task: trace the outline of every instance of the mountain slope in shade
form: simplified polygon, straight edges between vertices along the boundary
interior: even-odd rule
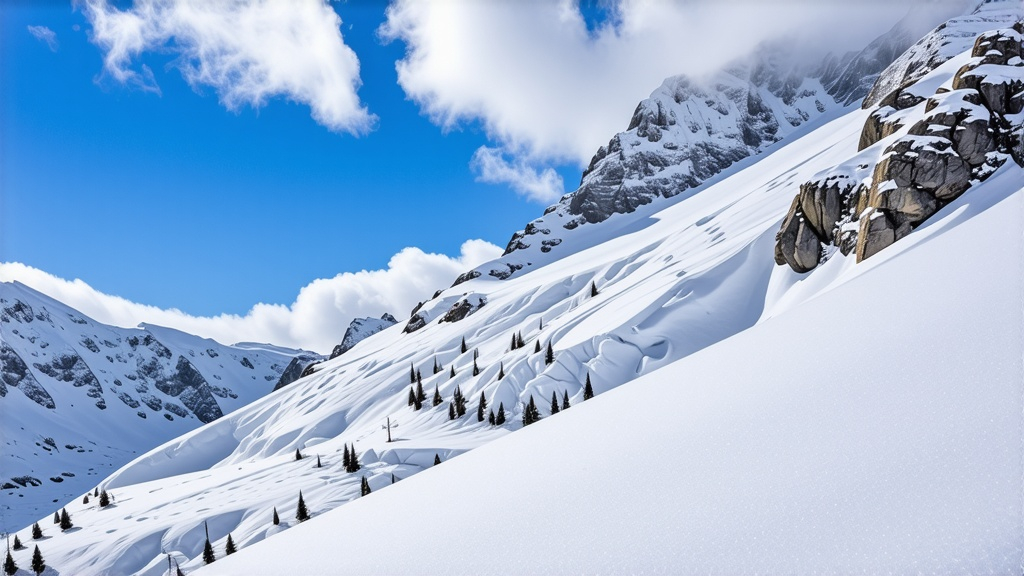
[[[0,477],[3,529],[18,528],[63,501],[95,486],[99,479],[140,453],[265,395],[297,351],[247,342],[229,346],[167,328],[145,325],[133,330],[104,325],[57,301],[16,282],[0,284],[0,407],[5,425]]]

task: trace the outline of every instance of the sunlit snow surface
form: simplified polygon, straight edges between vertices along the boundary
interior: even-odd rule
[[[687,196],[657,203],[579,230],[569,256],[504,282],[482,277],[453,287],[423,306],[429,325],[408,335],[399,322],[278,392],[144,455],[105,480],[117,506],[102,510],[73,501],[67,507],[79,529],[62,535],[44,518],[46,559],[63,574],[163,574],[168,552],[189,572],[200,567],[205,520],[219,556],[230,531],[241,552],[203,569],[202,574],[445,573],[994,573],[1019,572],[1022,546],[1021,460],[1022,220],[1024,172],[1011,162],[907,237],[859,266],[839,254],[806,276],[773,262],[773,237],[800,183],[854,156],[866,112],[854,110],[829,122],[824,119]],[[486,305],[458,323],[437,323],[447,309],[466,295],[486,297]],[[503,402],[509,422],[498,429],[476,421],[476,406],[482,391],[492,408]],[[410,364],[421,371],[428,401],[418,413],[407,406]],[[546,420],[519,433],[522,402],[532,395]],[[340,464],[342,445],[355,443],[364,469],[348,475]],[[448,404],[457,385],[469,401],[466,417],[448,421]],[[315,518],[296,529],[293,517],[300,489]],[[552,393],[568,392],[573,408],[547,418]],[[582,384],[589,371],[598,397],[582,406]],[[549,367],[533,347],[552,342],[557,361]],[[374,494],[358,499],[360,478],[365,474]],[[521,331],[527,346],[509,351],[511,335]],[[473,348],[479,350],[480,377],[472,377]],[[396,427],[390,444],[382,427],[389,416]],[[446,402],[429,406],[436,385]],[[279,528],[269,522],[275,506],[283,519]],[[459,353],[463,336],[471,351]]]

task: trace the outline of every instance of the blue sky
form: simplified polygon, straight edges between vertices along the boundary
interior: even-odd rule
[[[22,281],[106,323],[129,326],[151,321],[229,342],[248,340],[328,348],[353,317],[392,313],[399,317],[458,274],[499,254],[510,236],[576,185],[593,152],[627,124],[635,106],[671,74],[706,74],[750,53],[760,41],[784,35],[817,31],[823,54],[858,48],[889,28],[913,2],[854,4],[793,0],[782,10],[770,3],[575,1],[532,2],[453,0],[429,3],[412,0],[331,2],[320,0],[197,2],[190,0],[44,0],[0,2],[0,279]]]
[[[384,19],[384,4],[358,3],[343,6],[345,42],[359,54],[363,84],[357,94],[378,118],[375,130],[358,137],[325,129],[311,118],[308,107],[278,97],[261,107],[227,111],[210,88],[194,91],[171,64],[173,54],[148,54],[143,56],[162,92],[158,95],[102,78],[102,54],[88,39],[89,23],[82,12],[58,2],[23,3],[3,8],[3,113],[3,260],[19,261],[65,278],[81,278],[99,290],[161,307],[177,307],[191,314],[243,313],[256,302],[290,303],[305,282],[343,272],[382,267],[392,255],[407,246],[453,255],[465,239],[480,238],[503,246],[509,235],[541,212],[542,205],[525,201],[504,187],[477,182],[467,165],[475,150],[488,140],[473,122],[445,133],[424,116],[397,84],[394,64],[405,52],[401,41],[383,45],[375,31]],[[45,26],[56,33],[57,51],[28,33],[27,26]],[[577,165],[558,166],[567,182],[579,181]]]

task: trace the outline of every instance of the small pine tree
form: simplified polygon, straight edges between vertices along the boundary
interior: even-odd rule
[[[495,419],[495,425],[503,425],[506,419],[505,412],[503,407],[503,403],[499,403],[499,407],[498,412]]]
[[[461,391],[461,388],[457,386],[454,393],[454,402],[456,411],[456,415],[459,419],[466,414],[467,409],[467,405],[466,400],[464,396]]]
[[[347,471],[350,466],[350,455],[347,443],[345,446],[344,444],[343,459],[343,466]]]
[[[466,342],[465,337],[462,337],[460,349],[461,353],[465,353],[469,350],[468,349]]]
[[[355,448],[353,443],[350,449],[350,464],[347,470],[349,472],[355,472],[361,469],[361,464],[360,466],[358,455]]]
[[[450,372],[449,377],[451,378],[455,378],[456,374],[455,368],[453,363],[450,368]]]
[[[591,290],[591,297],[595,297],[599,294],[598,290],[594,281],[592,281],[590,286]]]
[[[533,396],[531,394],[529,401],[524,407],[522,420],[524,427],[538,421],[541,419],[540,415],[535,403]]]
[[[522,335],[520,331],[517,335],[517,348],[521,348],[525,347],[525,342]]]
[[[421,405],[426,399],[422,384],[422,380],[418,375],[416,387],[416,392],[417,406]]]
[[[590,378],[589,371],[586,376],[586,380],[584,390],[584,395],[583,399],[588,400],[594,397],[594,393]]]
[[[534,353],[540,353],[541,351],[541,346],[539,338],[535,343]]]
[[[295,454],[295,458],[293,458],[297,461],[303,459],[303,455],[301,454],[300,449],[297,448]]]
[[[481,392],[479,401],[481,408],[486,409],[488,405],[487,402],[485,394],[482,390]]]
[[[517,340],[516,335],[514,332],[511,337],[511,343],[510,350],[512,350],[513,351],[517,349]]]
[[[555,359],[552,345],[550,339],[547,345],[547,347],[545,358],[545,365],[549,365],[553,364]]]
[[[94,494],[93,492],[94,497],[98,497],[99,495],[99,488],[97,487],[94,488]]]
[[[301,492],[300,490],[297,506],[296,520],[299,522],[304,522],[310,518]]]
[[[443,366],[439,365],[437,361],[436,357],[434,357],[433,364],[433,374],[437,374],[443,370]]]
[[[481,403],[482,404],[478,404],[477,417],[478,422],[483,422],[485,419],[485,408],[483,404]]]
[[[63,532],[73,527],[70,515],[67,512],[65,507],[61,512],[60,519],[60,527]]]
[[[394,474],[392,472],[391,477],[391,484],[393,484],[396,482],[396,478]]]
[[[46,569],[46,565],[38,545],[36,545],[33,554],[31,562],[31,566],[33,571],[38,575],[42,573]]]
[[[443,400],[440,394],[437,386],[435,384],[435,391],[432,402],[432,406],[437,406],[443,402]]]
[[[559,405],[557,396],[556,392],[552,391],[551,408],[551,414],[553,415],[559,413]]]
[[[4,573],[8,576],[14,576],[18,570],[18,567],[13,557],[8,549],[6,556],[4,564]]]
[[[503,361],[500,365],[499,372],[497,378],[500,382],[505,376],[505,374],[503,368]]]
[[[15,551],[20,550],[24,548],[24,546],[21,541],[18,535],[16,534],[14,535],[13,548]]]
[[[280,521],[278,512],[274,506],[273,511],[272,523],[276,526],[280,524]]]
[[[208,537],[207,537],[204,544],[204,548],[202,556],[204,564],[208,565],[213,563],[216,559],[214,551],[211,543]]]
[[[83,505],[85,505],[89,503],[89,496],[87,493],[83,498]]]
[[[454,402],[450,402],[449,407],[449,420],[453,420],[457,419],[455,406]]]
[[[570,408],[570,404],[569,397],[566,390],[563,392],[562,407],[561,405],[562,410],[566,410],[566,409]]]
[[[408,406],[414,406],[416,402],[416,397],[414,388],[411,386],[409,390],[408,401]]]
[[[410,383],[415,385],[416,381],[416,374],[417,374],[413,364],[411,362],[410,365]]]
[[[319,455],[317,455],[317,459],[316,468],[320,468],[322,467],[321,460]]]
[[[55,511],[53,521],[54,524],[60,524],[60,517],[59,512]]]
[[[488,417],[488,423],[492,426],[496,424],[496,420],[495,415],[493,410],[492,408],[489,412]]]
[[[43,538],[43,533],[40,527],[38,521],[32,525],[32,537],[35,541]]]
[[[538,326],[538,330],[543,330],[544,327],[543,322],[543,318],[540,318],[539,321]]]
[[[442,462],[439,456],[439,454],[435,453],[434,466],[438,465]]]
[[[109,495],[105,489],[99,493],[99,506],[102,508],[108,506],[110,503],[110,499]]]
[[[371,493],[371,489],[368,482],[367,478],[363,475],[361,482],[361,496],[365,496]]]
[[[474,360],[478,359],[479,353],[478,349],[474,349],[474,357],[473,355]]]
[[[229,532],[227,539],[225,547],[225,555],[230,555],[236,552],[236,547],[231,534]]]
[[[473,370],[472,372],[473,376],[478,376],[480,372],[477,362],[476,358],[474,358],[473,363]]]

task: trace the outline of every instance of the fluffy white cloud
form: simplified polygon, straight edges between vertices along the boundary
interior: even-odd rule
[[[748,54],[765,39],[812,32],[825,49],[839,53],[863,45],[892,26],[913,4],[937,21],[943,16],[937,8],[963,0],[937,0],[926,3],[903,1],[848,2],[808,0],[785,2],[725,2],[709,0],[610,0],[611,19],[590,31],[575,1],[529,2],[450,0],[442,2],[394,0],[379,33],[387,40],[402,40],[408,51],[396,67],[403,90],[438,124],[448,129],[464,121],[480,120],[489,136],[502,148],[515,151],[531,161],[587,163],[594,152],[614,134],[626,128],[632,109],[667,77],[682,73],[696,76],[719,68],[725,63]]]
[[[58,40],[54,31],[45,26],[28,25],[27,30],[32,36],[46,44],[52,52],[56,52],[59,46]]]
[[[519,194],[531,200],[542,203],[553,203],[565,193],[563,179],[555,170],[549,167],[541,170],[529,165],[523,159],[507,160],[503,151],[499,149],[482,146],[475,152],[470,164],[477,176],[477,181],[496,184],[508,184]]]
[[[429,297],[438,289],[448,287],[457,275],[501,254],[501,248],[482,240],[469,240],[462,245],[460,255],[454,258],[441,254],[426,253],[417,248],[406,248],[391,258],[386,269],[340,274],[332,278],[315,280],[301,289],[291,306],[256,304],[245,316],[225,314],[213,317],[195,317],[175,309],[164,309],[136,303],[120,297],[99,292],[81,280],[68,281],[20,263],[0,263],[0,281],[19,281],[72,307],[101,322],[124,327],[134,327],[143,322],[170,327],[227,343],[255,341],[328,352],[340,341],[349,322],[356,317],[378,317],[387,311],[402,320],[417,302]]]
[[[92,41],[104,51],[104,69],[114,80],[159,92],[150,69],[144,65],[134,66],[139,56],[149,51],[178,53],[175,64],[192,87],[212,86],[227,109],[235,110],[247,104],[257,108],[272,97],[281,96],[310,106],[314,120],[332,130],[362,133],[372,128],[375,119],[361,103],[356,92],[360,84],[358,56],[344,43],[340,30],[341,20],[332,8],[321,0],[136,0],[131,7],[121,10],[106,0],[84,0],[84,12],[92,26]]]

